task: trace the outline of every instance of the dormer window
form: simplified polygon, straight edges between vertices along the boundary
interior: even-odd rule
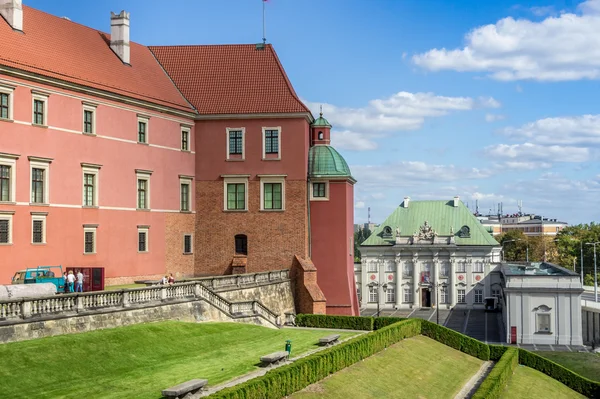
[[[468,226],[464,225],[465,226],[462,226],[457,235],[461,238],[469,238],[470,236],[470,229]]]
[[[386,238],[391,238],[392,236],[392,228],[388,226],[385,226],[383,230],[383,237]]]

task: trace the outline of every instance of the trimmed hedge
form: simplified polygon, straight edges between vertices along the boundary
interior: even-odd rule
[[[488,344],[488,345],[490,349],[490,360],[494,361],[498,361],[504,354],[508,348],[508,347],[500,345],[498,345]]]
[[[374,328],[373,317],[347,316],[318,315],[314,314],[298,314],[296,317],[296,325],[304,327],[341,329],[360,330],[372,331]]]
[[[477,390],[472,397],[474,399],[495,399],[500,397],[504,389],[514,372],[519,363],[519,353],[517,348],[507,348],[503,355]]]
[[[477,340],[440,325],[430,322],[426,320],[422,320],[422,334],[431,338],[437,341],[460,351],[485,361],[490,360],[490,349],[488,345]]]
[[[389,325],[396,323],[400,321],[406,320],[406,318],[392,317],[376,317],[378,318],[374,318],[374,330],[378,330]]]
[[[539,371],[549,376],[585,396],[591,398],[600,398],[600,382],[593,381],[582,376],[562,366],[532,352],[519,348],[519,363]]]
[[[406,338],[421,334],[421,324],[419,319],[409,319],[383,328],[372,333],[366,334],[298,360],[291,364],[269,371],[265,375],[235,386],[221,390],[210,396],[211,398],[226,399],[278,399],[289,395],[323,379],[329,375],[368,357]]]

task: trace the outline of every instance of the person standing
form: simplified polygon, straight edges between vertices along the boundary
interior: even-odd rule
[[[68,282],[67,271],[63,272],[63,289],[64,293],[68,293]]]
[[[74,291],[74,287],[75,277],[73,273],[73,271],[69,271],[68,275],[67,276],[67,281],[69,292],[69,293],[73,293]]]
[[[168,278],[168,283],[171,284],[175,283],[175,279],[172,273],[171,272]]]
[[[76,287],[75,291],[78,292],[83,292],[83,284],[84,278],[83,274],[81,270],[80,269],[77,273],[76,280]]]

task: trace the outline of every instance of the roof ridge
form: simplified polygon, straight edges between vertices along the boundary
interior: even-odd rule
[[[228,46],[232,47],[233,46],[248,46],[252,47],[256,46],[256,44],[250,43],[227,43],[225,44],[186,44],[164,45],[148,45],[147,47],[161,48],[165,48],[188,47],[217,47],[224,46],[222,47]]]
[[[312,113],[304,103],[300,100],[293,87],[276,53],[272,44],[266,44],[267,48],[270,50],[271,54],[274,58],[279,69],[286,83],[286,85],[291,94],[311,116],[314,122],[314,116],[313,118]]]

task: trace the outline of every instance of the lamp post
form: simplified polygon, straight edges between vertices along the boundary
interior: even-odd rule
[[[367,285],[372,289],[376,289],[377,297],[376,295],[377,301],[377,310],[376,317],[379,317],[380,311],[380,302],[379,289],[380,285],[383,290],[384,294],[384,298],[385,298],[385,294],[387,291],[387,284],[385,283],[381,285],[379,282],[372,282]]]
[[[598,302],[598,287],[597,276],[596,247],[597,244],[600,244],[600,242],[594,242],[592,243],[586,243],[586,245],[592,245],[593,247],[594,261],[594,286],[595,302]]]
[[[439,311],[441,300],[440,302],[439,289],[442,283],[436,282],[435,286],[436,288],[436,307],[437,305],[436,314],[436,321],[439,326]]]

